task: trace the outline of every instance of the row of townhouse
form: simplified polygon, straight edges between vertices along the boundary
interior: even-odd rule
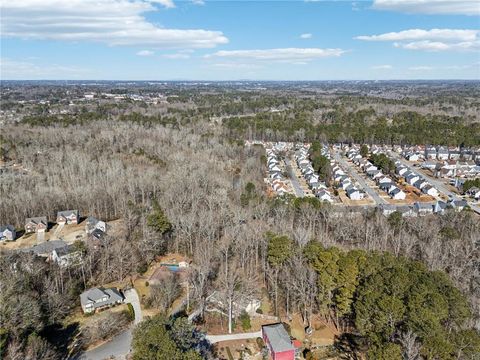
[[[440,201],[440,200],[433,203],[427,203],[417,202],[412,205],[405,205],[401,206],[390,204],[382,204],[378,207],[383,214],[383,215],[388,216],[395,212],[399,212],[403,217],[411,217],[424,216],[432,214],[438,214],[442,215],[449,209],[458,212],[463,210],[468,207],[468,203],[464,200],[449,200],[448,202]]]
[[[474,178],[480,175],[480,166],[473,161],[467,161],[449,160],[438,162],[440,161],[425,161],[421,166],[422,168],[429,169],[433,172],[435,176],[443,178],[453,178],[457,177],[462,178]]]
[[[472,161],[476,160],[480,161],[480,149],[476,149],[452,147],[450,148],[442,146],[411,146],[407,147],[396,149],[403,157],[410,161],[446,160],[457,160]]]
[[[326,184],[320,180],[318,175],[315,171],[311,162],[309,158],[309,148],[307,145],[297,144],[296,149],[294,156],[296,163],[302,174],[307,184],[312,191],[319,200],[326,201],[331,203],[333,200],[332,196],[328,190]],[[322,155],[329,157],[328,149],[324,148],[322,150]]]
[[[352,161],[355,164],[370,178],[375,181],[379,188],[387,193],[392,199],[397,200],[405,200],[406,196],[406,193],[398,187],[395,183],[390,177],[386,175],[379,169],[369,161],[361,156],[358,151],[351,151],[346,154]]]
[[[396,168],[396,172],[399,176],[404,178],[405,182],[410,185],[415,187],[424,193],[433,197],[438,197],[439,193],[437,189],[424,178],[420,175],[410,170],[404,165],[400,161],[396,161],[395,164]]]
[[[353,181],[337,163],[333,160],[331,160],[332,172],[332,176],[334,181],[338,187],[343,189],[348,197],[352,200],[361,200],[365,198],[365,192],[352,182]]]
[[[266,148],[267,157],[268,177],[267,181],[275,192],[279,195],[283,195],[288,192],[288,188],[286,180],[284,177],[276,151],[274,148]]]

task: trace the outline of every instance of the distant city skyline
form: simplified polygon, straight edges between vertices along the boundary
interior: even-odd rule
[[[333,1],[313,0],[299,1],[117,0],[18,0],[1,3],[1,45],[0,76],[1,80],[60,80],[64,79],[119,80],[194,80],[216,81],[241,80],[305,81],[314,80],[364,80],[451,79],[480,80],[480,3],[475,0],[405,0]]]

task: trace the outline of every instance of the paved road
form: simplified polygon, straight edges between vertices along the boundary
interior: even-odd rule
[[[334,151],[334,157],[335,159],[345,171],[355,179],[370,196],[372,198],[373,198],[377,205],[382,204],[386,204],[388,203],[385,199],[381,198],[377,192],[369,186],[363,178],[357,173],[356,169],[353,169],[354,164],[349,164],[341,155]]]
[[[285,161],[285,162],[287,169],[287,171],[291,180],[291,182],[297,197],[304,197],[305,195],[303,190],[301,187],[300,183],[299,183],[294,171],[293,170],[292,165],[290,159],[289,160],[286,156]]]
[[[453,192],[449,190],[446,186],[443,181],[433,177],[423,172],[420,172],[418,168],[413,167],[407,160],[403,158],[398,154],[394,152],[390,152],[389,155],[395,159],[399,161],[412,171],[418,174],[420,174],[424,177],[436,188],[442,193],[446,195],[455,200],[464,200]],[[470,208],[477,213],[480,214],[480,206],[469,203]]]
[[[101,360],[108,359],[113,357],[118,360],[125,359],[131,349],[132,335],[133,328],[129,328],[112,339],[112,340],[82,354],[79,358],[81,360]],[[125,303],[131,303],[135,312],[134,324],[137,325],[143,318],[138,295],[135,289],[130,289],[125,291]]]
[[[263,332],[259,331],[258,332],[244,333],[235,334],[215,335],[207,335],[206,338],[211,344],[223,341],[236,340],[241,340],[262,337],[262,333]]]

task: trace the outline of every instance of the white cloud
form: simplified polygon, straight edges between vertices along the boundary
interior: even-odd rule
[[[158,48],[210,48],[229,42],[222,32],[199,29],[169,29],[158,26],[148,21],[142,14],[158,10],[155,6],[159,4],[167,8],[174,6],[171,0],[142,1],[112,0],[17,0],[0,2],[0,10],[2,14],[1,29],[2,36],[26,39],[39,39],[71,41],[91,41],[107,43],[112,46],[121,45],[147,45]]]
[[[302,39],[310,39],[314,36],[310,33],[303,33],[305,34],[301,34],[300,37]]]
[[[480,5],[478,0],[374,0],[373,5],[373,9],[395,11],[410,13],[439,14],[464,15],[476,16],[480,15]]]
[[[152,3],[159,4],[167,8],[174,8],[175,6],[175,5],[172,0],[145,0],[148,2]]]
[[[205,1],[203,0],[191,0],[191,4],[192,3],[195,5],[205,5]]]
[[[412,50],[422,50],[435,52],[440,51],[471,51],[480,50],[480,41],[474,41],[455,43],[448,43],[444,42],[432,41],[425,40],[425,41],[414,42],[404,43],[394,43],[394,46],[400,48]]]
[[[434,69],[433,67],[429,66],[412,66],[414,67],[409,67],[408,70],[415,71],[430,71]]]
[[[218,68],[233,69],[257,69],[262,67],[262,66],[254,64],[238,63],[230,62],[226,62],[228,63],[216,63],[212,64],[213,66]]]
[[[154,55],[154,52],[150,50],[141,50],[136,53],[136,55],[140,56],[144,56],[145,57]]]
[[[366,41],[389,41],[393,43],[395,47],[413,50],[436,51],[472,51],[480,48],[480,41],[478,37],[480,30],[456,29],[433,29],[429,30],[417,29],[411,29],[398,32],[391,32],[378,35],[364,35],[355,37],[355,39]]]
[[[41,65],[28,61],[21,61],[5,58],[0,58],[0,72],[2,80],[7,79],[29,79],[33,80],[50,79],[75,79],[84,78],[90,74],[90,70],[84,68],[73,66],[66,66],[57,64]]]
[[[479,30],[470,30],[448,29],[433,29],[429,30],[417,29],[411,29],[398,32],[391,32],[378,35],[364,36],[357,36],[355,39],[369,41],[393,41],[416,40],[445,40],[472,41],[476,39],[479,32]]]
[[[272,61],[285,62],[306,62],[321,58],[332,57],[337,57],[345,53],[345,50],[339,49],[304,48],[279,48],[275,49],[249,50],[228,50],[220,51],[204,56],[207,58],[228,58],[238,60]]]
[[[380,65],[372,66],[371,68],[375,70],[388,70],[393,68],[392,65],[385,64],[387,65]]]
[[[172,54],[166,54],[162,55],[163,58],[170,59],[189,59],[190,57],[190,55],[186,53],[174,53]]]

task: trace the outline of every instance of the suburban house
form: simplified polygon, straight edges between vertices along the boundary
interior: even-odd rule
[[[56,248],[52,251],[52,255],[51,257],[54,262],[63,267],[65,267],[77,263],[81,262],[81,253],[75,245],[71,244],[72,245],[67,245],[63,247]]]
[[[448,202],[448,206],[452,208],[456,211],[461,211],[467,207],[468,205],[467,201],[465,200],[452,200]]]
[[[448,160],[449,156],[449,153],[447,149],[442,147],[439,147],[437,151],[437,159],[442,160]]]
[[[418,215],[422,216],[427,215],[433,213],[433,206],[431,205],[433,204],[416,202],[414,205],[415,210],[417,211]]]
[[[437,189],[432,186],[429,184],[422,188],[422,190],[424,193],[433,197],[437,197],[439,194]]]
[[[364,193],[359,190],[354,188],[351,188],[346,191],[348,197],[352,200],[362,200],[364,197]]]
[[[329,192],[325,190],[320,190],[315,194],[318,199],[322,201],[326,201],[331,202],[333,201]]]
[[[16,236],[16,232],[14,227],[11,225],[7,225],[5,226],[0,226],[0,241],[11,241],[15,240]]]
[[[275,324],[266,325],[262,326],[262,337],[265,343],[269,350],[272,360],[295,360],[295,348],[287,332],[284,327],[280,322]]]
[[[85,224],[85,230],[87,234],[91,234],[94,230],[99,230],[103,232],[104,233],[108,232],[107,231],[108,226],[107,226],[106,222],[102,221],[90,216],[86,219]]]
[[[43,217],[39,217],[27,218],[25,222],[25,232],[27,233],[40,232],[45,232],[48,226],[48,222],[46,217],[45,216]]]
[[[47,258],[51,257],[53,250],[64,247],[68,244],[62,240],[51,240],[32,246],[34,247],[20,249],[19,251],[26,253],[32,253],[40,257],[44,257]]]
[[[395,189],[391,191],[389,195],[390,195],[392,199],[397,200],[405,200],[406,196],[405,192],[404,192],[400,189],[399,188],[395,188]]]
[[[78,224],[79,220],[79,211],[77,210],[68,210],[64,211],[61,211],[57,213],[56,222],[59,224],[68,224],[66,225],[74,224]]]
[[[83,292],[80,296],[81,306],[84,313],[89,313],[94,312],[99,309],[110,307],[122,303],[124,299],[123,295],[115,288],[104,288],[100,287],[98,288],[92,288]]]
[[[434,206],[434,208],[433,212],[436,213],[443,214],[445,211],[447,207],[447,203],[446,203],[443,201],[437,201]]]

